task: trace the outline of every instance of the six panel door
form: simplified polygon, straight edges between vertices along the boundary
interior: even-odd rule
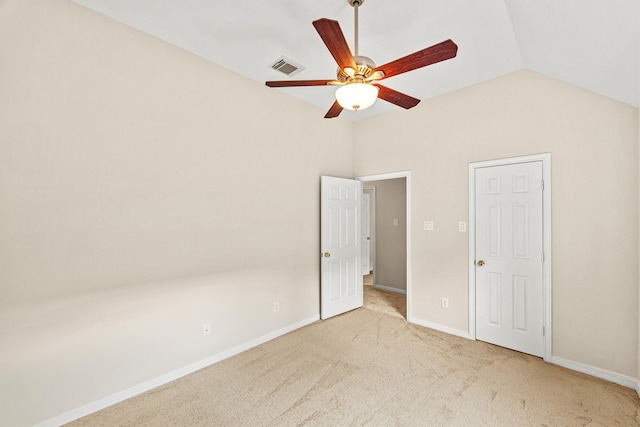
[[[543,253],[543,204],[542,161],[481,168],[476,169],[475,183],[476,221],[476,334],[477,339],[540,357],[544,356]]]
[[[321,318],[325,319],[362,306],[363,302],[363,280],[361,272],[361,205],[362,185],[360,181],[333,177],[321,176]]]

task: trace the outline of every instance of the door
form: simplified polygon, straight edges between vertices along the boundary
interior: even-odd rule
[[[321,318],[325,319],[362,306],[363,302],[363,280],[361,272],[361,203],[362,185],[361,181],[322,176],[321,181]]]
[[[480,168],[475,170],[476,242],[475,252],[476,286],[476,335],[477,339],[540,357],[544,356],[543,225],[543,200],[542,161],[530,162]]]
[[[366,193],[362,193],[362,205],[361,214],[362,218],[361,223],[361,242],[362,250],[361,263],[362,261],[361,273],[363,276],[369,274],[371,270],[370,261],[371,240],[370,225],[370,195]]]

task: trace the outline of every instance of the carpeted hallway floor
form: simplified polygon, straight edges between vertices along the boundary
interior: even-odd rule
[[[364,290],[363,295],[363,307],[391,315],[396,317],[400,317],[406,319],[406,295],[397,293],[389,292],[377,289],[372,286],[372,273],[363,277]]]
[[[471,341],[410,324],[401,315],[363,308],[307,326],[173,382],[74,422],[74,426],[436,426],[638,426],[640,400],[635,391],[554,365],[548,364],[537,358],[477,341]]]

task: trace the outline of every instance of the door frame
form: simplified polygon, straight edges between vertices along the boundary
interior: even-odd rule
[[[375,227],[376,215],[375,211],[376,199],[376,187],[372,186],[364,185],[363,181],[363,191],[371,191],[370,204],[370,234],[371,238],[370,249],[370,271],[373,271],[375,281],[375,275],[376,253],[375,249],[376,247],[376,232]]]
[[[411,278],[411,171],[400,171],[398,172],[385,173],[373,175],[360,176],[355,179],[363,182],[363,187],[366,182],[401,178],[405,178],[406,189],[405,190],[406,216],[406,279],[406,317],[408,322],[413,323],[413,320],[411,312],[411,297],[412,293]],[[374,266],[374,277],[375,275],[376,259],[374,254],[373,258]]]
[[[544,186],[543,197],[543,297],[544,357],[544,361],[551,362],[552,352],[552,285],[551,218],[551,153],[544,153],[540,154],[508,158],[469,163],[469,251],[468,262],[469,288],[468,292],[469,298],[469,339],[476,340],[476,312],[475,308],[476,304],[475,286],[476,282],[475,247],[476,222],[475,217],[475,170],[479,168],[542,161]]]

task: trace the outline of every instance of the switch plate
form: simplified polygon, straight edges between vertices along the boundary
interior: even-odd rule
[[[427,231],[431,231],[434,229],[434,225],[433,221],[424,221],[424,230]]]
[[[203,336],[207,336],[210,335],[211,327],[210,323],[205,323],[204,325],[203,323],[203,328],[202,333],[203,331]]]
[[[396,227],[399,225],[398,220],[399,219],[394,219],[393,222],[393,226],[397,226]]]
[[[447,308],[448,310],[449,306],[449,302],[448,298],[444,297],[442,299],[442,306],[443,308]]]
[[[459,222],[459,232],[466,232],[466,222]]]
[[[280,307],[279,305],[279,301],[275,301],[273,304],[273,312],[278,312]]]

